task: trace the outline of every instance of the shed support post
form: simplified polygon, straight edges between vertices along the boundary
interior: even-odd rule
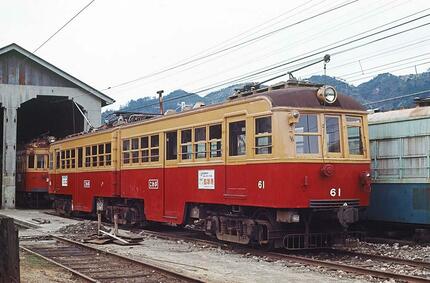
[[[16,161],[16,150],[17,128],[17,108],[11,107],[1,109],[4,111],[3,120],[3,136],[2,173],[2,182],[1,187],[2,198],[1,208],[15,208],[15,189]]]

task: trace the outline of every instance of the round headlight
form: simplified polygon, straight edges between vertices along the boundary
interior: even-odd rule
[[[318,100],[322,103],[332,104],[333,103],[337,100],[337,93],[334,87],[330,86],[322,86],[317,92],[317,96]]]
[[[337,94],[335,89],[333,87],[329,86],[330,87],[326,87],[324,91],[324,98],[325,102],[329,103],[330,104],[335,102],[337,98]]]

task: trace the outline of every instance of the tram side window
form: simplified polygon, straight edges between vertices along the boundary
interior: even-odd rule
[[[194,129],[194,139],[195,145],[194,143],[195,151],[195,158],[197,159],[202,158],[206,158],[206,127],[200,127]]]
[[[91,165],[91,147],[89,146],[88,145],[85,149],[85,165],[86,167],[90,167]]]
[[[131,159],[132,163],[139,163],[139,138],[135,138],[131,139]]]
[[[56,169],[59,169],[60,167],[61,158],[60,157],[60,153],[58,150],[56,153]]]
[[[97,145],[93,145],[91,148],[92,160],[92,165],[93,167],[97,167],[98,162],[97,149],[98,149]]]
[[[181,130],[181,159],[184,160],[188,160],[192,159],[192,144],[191,140],[192,136],[192,131],[191,129]]]
[[[53,153],[50,153],[48,159],[49,165],[49,169],[52,170],[53,168],[53,164],[54,166],[53,161],[54,163],[53,157]]]
[[[28,168],[34,168],[35,159],[35,155],[34,154],[30,154],[28,157]]]
[[[130,162],[130,140],[123,140],[123,163],[125,164],[129,164]]]
[[[230,156],[234,156],[245,155],[246,153],[246,123],[243,119],[243,121],[240,121],[229,123],[229,154]]]
[[[106,162],[105,161],[106,166],[110,166],[112,161],[111,156],[111,143],[106,143],[105,146],[105,154],[106,154],[105,158]]]
[[[211,158],[220,157],[221,157],[222,153],[221,147],[221,143],[222,129],[221,124],[219,124],[215,125],[209,126],[209,136],[210,156]]]
[[[76,150],[74,149],[69,150],[71,151],[71,168],[75,168],[76,166]]]
[[[36,168],[41,169],[45,168],[45,155],[41,154],[37,154],[36,157]]]
[[[149,137],[147,136],[143,137],[141,137],[140,140],[141,146],[140,144],[141,150],[141,162],[145,163],[148,162],[149,162]]]
[[[318,136],[319,132],[318,125],[318,119],[316,114],[301,114],[299,121],[295,126],[295,130],[296,150],[297,154],[314,154],[319,153],[319,145]]]
[[[61,153],[61,168],[64,169],[66,168],[66,162],[65,158],[66,160],[66,155],[64,150],[62,150]]]
[[[80,147],[76,150],[78,150],[78,155],[77,153],[78,160],[77,167],[80,168],[83,166],[83,149],[84,148]]]
[[[104,144],[99,144],[98,147],[98,165],[100,166],[104,166],[105,159],[105,155]]]
[[[166,160],[173,160],[177,159],[177,132],[175,131],[171,131],[173,132],[167,132],[166,135]]]
[[[264,117],[260,118],[256,118],[255,121],[255,154],[271,154],[272,152],[272,136],[271,134],[272,132],[271,117]]]
[[[336,116],[326,116],[325,118],[326,134],[326,142],[327,152],[332,153],[339,153],[341,152],[340,133],[340,117]]]
[[[349,153],[352,155],[363,155],[364,152],[362,139],[361,128],[362,122],[360,117],[346,116],[347,125],[348,145],[349,149]]]
[[[151,162],[158,162],[159,160],[159,136],[158,134],[156,135],[152,135],[150,141],[150,145],[151,151],[150,149]]]

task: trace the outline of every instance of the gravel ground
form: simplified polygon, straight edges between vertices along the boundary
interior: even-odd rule
[[[166,268],[180,270],[188,274],[197,274],[209,282],[324,282],[367,282],[366,278],[362,277],[347,277],[345,273],[341,271],[334,271],[328,272],[324,269],[310,268],[304,266],[300,264],[281,261],[272,262],[262,258],[250,255],[242,255],[211,246],[206,246],[201,244],[181,241],[164,240],[153,236],[145,236],[144,240],[140,245],[127,247],[109,244],[95,247],[108,251],[117,253],[140,260],[148,261]]]
[[[140,260],[145,260],[169,269],[176,269],[189,274],[197,274],[209,282],[316,282],[390,282],[367,276],[359,276],[338,270],[330,270],[320,267],[310,267],[295,263],[282,260],[274,261],[249,254],[242,255],[211,246],[193,242],[175,241],[162,239],[149,235],[144,235],[144,241],[134,246],[121,246],[113,244],[101,245],[93,245],[99,248],[114,252]],[[25,213],[18,211],[18,218],[45,218],[50,220],[51,224],[42,224],[40,228],[21,231],[19,235],[37,233],[55,232],[75,240],[79,240],[96,233],[97,223],[89,220],[79,221],[62,218],[37,212]],[[356,242],[349,250],[365,253],[372,253],[410,259],[430,261],[430,245],[424,245],[376,244],[364,242]],[[345,263],[354,265],[354,260],[347,259]],[[389,270],[397,267],[389,265],[383,268]],[[356,259],[358,263],[361,259]]]
[[[382,255],[402,258],[414,260],[421,260],[425,261],[430,262],[430,245],[401,245],[397,243],[391,244],[386,244],[362,242],[357,242],[356,247],[349,248],[349,250],[366,253]]]

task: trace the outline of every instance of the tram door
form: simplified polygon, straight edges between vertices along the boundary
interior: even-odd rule
[[[166,218],[177,219],[178,203],[178,197],[179,190],[175,189],[177,185],[176,182],[175,174],[177,174],[177,169],[176,171],[178,156],[178,132],[176,131],[165,132],[164,141],[165,141],[164,150],[163,179],[164,177],[163,188],[163,205],[164,217]]]
[[[247,138],[246,134],[247,122],[245,116],[236,116],[226,118],[226,130],[227,134],[224,142],[227,146],[226,154],[225,187],[224,198],[229,199],[246,199],[248,192],[246,185],[246,181],[247,175],[242,169],[246,161],[247,147]]]
[[[57,168],[61,167],[60,166],[60,152],[57,148],[54,152],[55,163],[52,166],[52,168],[50,168],[52,173],[51,175],[56,177],[52,178],[51,176],[50,180],[51,184],[50,184],[53,191],[55,191],[62,185],[58,183]]]

